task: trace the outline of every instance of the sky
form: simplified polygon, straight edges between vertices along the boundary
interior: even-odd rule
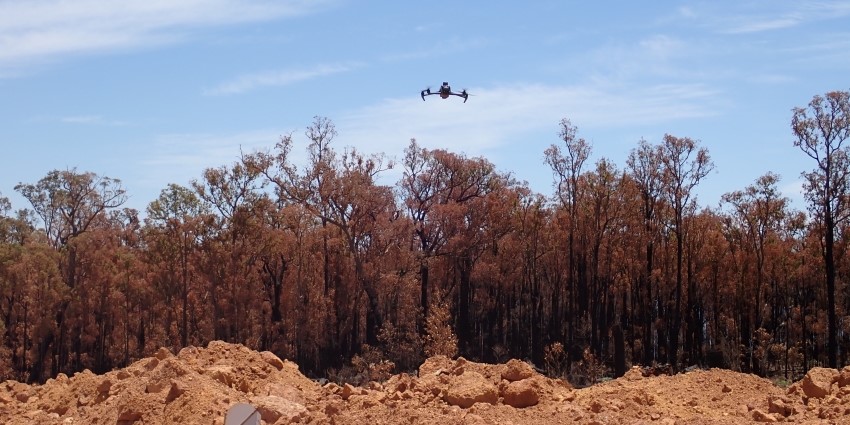
[[[242,152],[272,149],[282,135],[293,134],[295,161],[304,161],[307,142],[304,132],[316,116],[329,118],[339,131],[331,146],[400,160],[412,137],[423,147],[485,158],[544,196],[554,194],[552,171],[543,161],[545,148],[558,143],[559,122],[567,117],[594,149],[585,169],[604,157],[624,170],[628,154],[643,139],[658,145],[665,134],[692,138],[708,150],[716,169],[695,189],[700,206],[716,207],[724,193],[743,189],[769,170],[781,176],[780,188],[797,209],[805,209],[800,173],[814,168],[814,161],[794,146],[790,124],[793,107],[805,107],[813,96],[850,87],[850,1],[747,0],[737,1],[531,1],[527,2],[455,1],[406,2],[335,0],[0,0],[0,195],[10,199],[14,210],[32,206],[13,189],[19,183],[35,183],[53,170],[74,169],[121,180],[129,196],[125,206],[143,211],[171,183],[187,186],[207,168],[231,165]],[[459,97],[420,99],[420,91],[445,81],[472,94],[465,104]],[[390,185],[402,174],[398,166],[383,177]]]

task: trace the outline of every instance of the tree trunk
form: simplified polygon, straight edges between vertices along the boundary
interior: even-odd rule
[[[472,299],[471,274],[472,260],[467,257],[463,257],[457,260],[457,264],[459,273],[458,306],[457,320],[458,326],[457,333],[459,341],[459,345],[464,354],[468,355],[468,348],[472,341],[471,316],[471,303]]]
[[[828,323],[829,327],[828,332],[828,364],[830,368],[838,368],[837,359],[838,346],[837,337],[837,320],[835,294],[835,284],[836,274],[833,249],[834,249],[834,224],[832,219],[831,212],[827,209],[825,224],[826,229],[824,253],[825,267],[826,274]]]

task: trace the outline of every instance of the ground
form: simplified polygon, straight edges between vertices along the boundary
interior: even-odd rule
[[[100,375],[85,371],[69,377],[62,374],[42,385],[29,385],[13,381],[0,382],[0,424],[84,424],[88,425],[207,424],[223,425],[228,408],[240,402],[249,403],[258,409],[262,424],[312,423],[319,424],[561,424],[731,424],[773,422],[822,424],[827,423],[850,423],[850,367],[841,370],[814,368],[801,380],[784,389],[763,378],[720,369],[696,370],[672,376],[644,376],[640,368],[632,368],[624,377],[577,390],[566,382],[542,376],[526,363],[516,360],[494,365],[437,357],[429,358],[415,374],[397,374],[385,382],[358,387],[313,381],[299,372],[297,365],[267,352],[252,351],[242,345],[212,342],[206,348],[186,347],[176,355],[164,349],[125,368]]]

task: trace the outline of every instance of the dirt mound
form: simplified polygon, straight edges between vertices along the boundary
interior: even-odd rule
[[[62,375],[43,384],[32,386],[12,381],[0,384],[0,424],[223,424],[227,409],[240,402],[249,403],[257,408],[264,424],[310,423],[336,423],[377,425],[401,423],[430,424],[554,424],[659,423],[734,424],[784,421],[795,423],[850,423],[850,370],[815,369],[785,390],[762,378],[718,369],[694,371],[673,376],[646,377],[635,367],[622,378],[578,390],[563,381],[545,378],[526,363],[516,360],[494,365],[436,356],[425,361],[416,375],[398,374],[383,383],[371,383],[363,387],[331,384],[322,385],[301,375],[296,365],[267,352],[260,353],[239,345],[212,341],[207,348],[187,347],[175,355],[164,349],[125,368],[97,376],[87,371],[69,377]]]

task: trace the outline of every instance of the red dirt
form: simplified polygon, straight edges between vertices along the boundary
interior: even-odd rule
[[[296,365],[267,352],[260,353],[239,345],[212,341],[207,348],[186,347],[176,356],[164,349],[125,368],[100,375],[86,371],[70,377],[61,374],[42,385],[28,385],[10,380],[0,384],[0,423],[15,424],[223,424],[228,408],[243,401],[258,408],[264,424],[310,423],[365,424],[564,424],[732,424],[765,422],[816,423],[850,423],[850,367],[841,370],[814,368],[803,379],[784,389],[763,378],[719,369],[699,370],[672,376],[644,377],[638,368],[631,369],[624,377],[582,389],[573,389],[567,382],[546,378],[521,361],[492,365],[438,357],[429,358],[419,369],[418,375],[398,374],[383,383],[371,383],[364,387],[322,385],[301,375]]]

